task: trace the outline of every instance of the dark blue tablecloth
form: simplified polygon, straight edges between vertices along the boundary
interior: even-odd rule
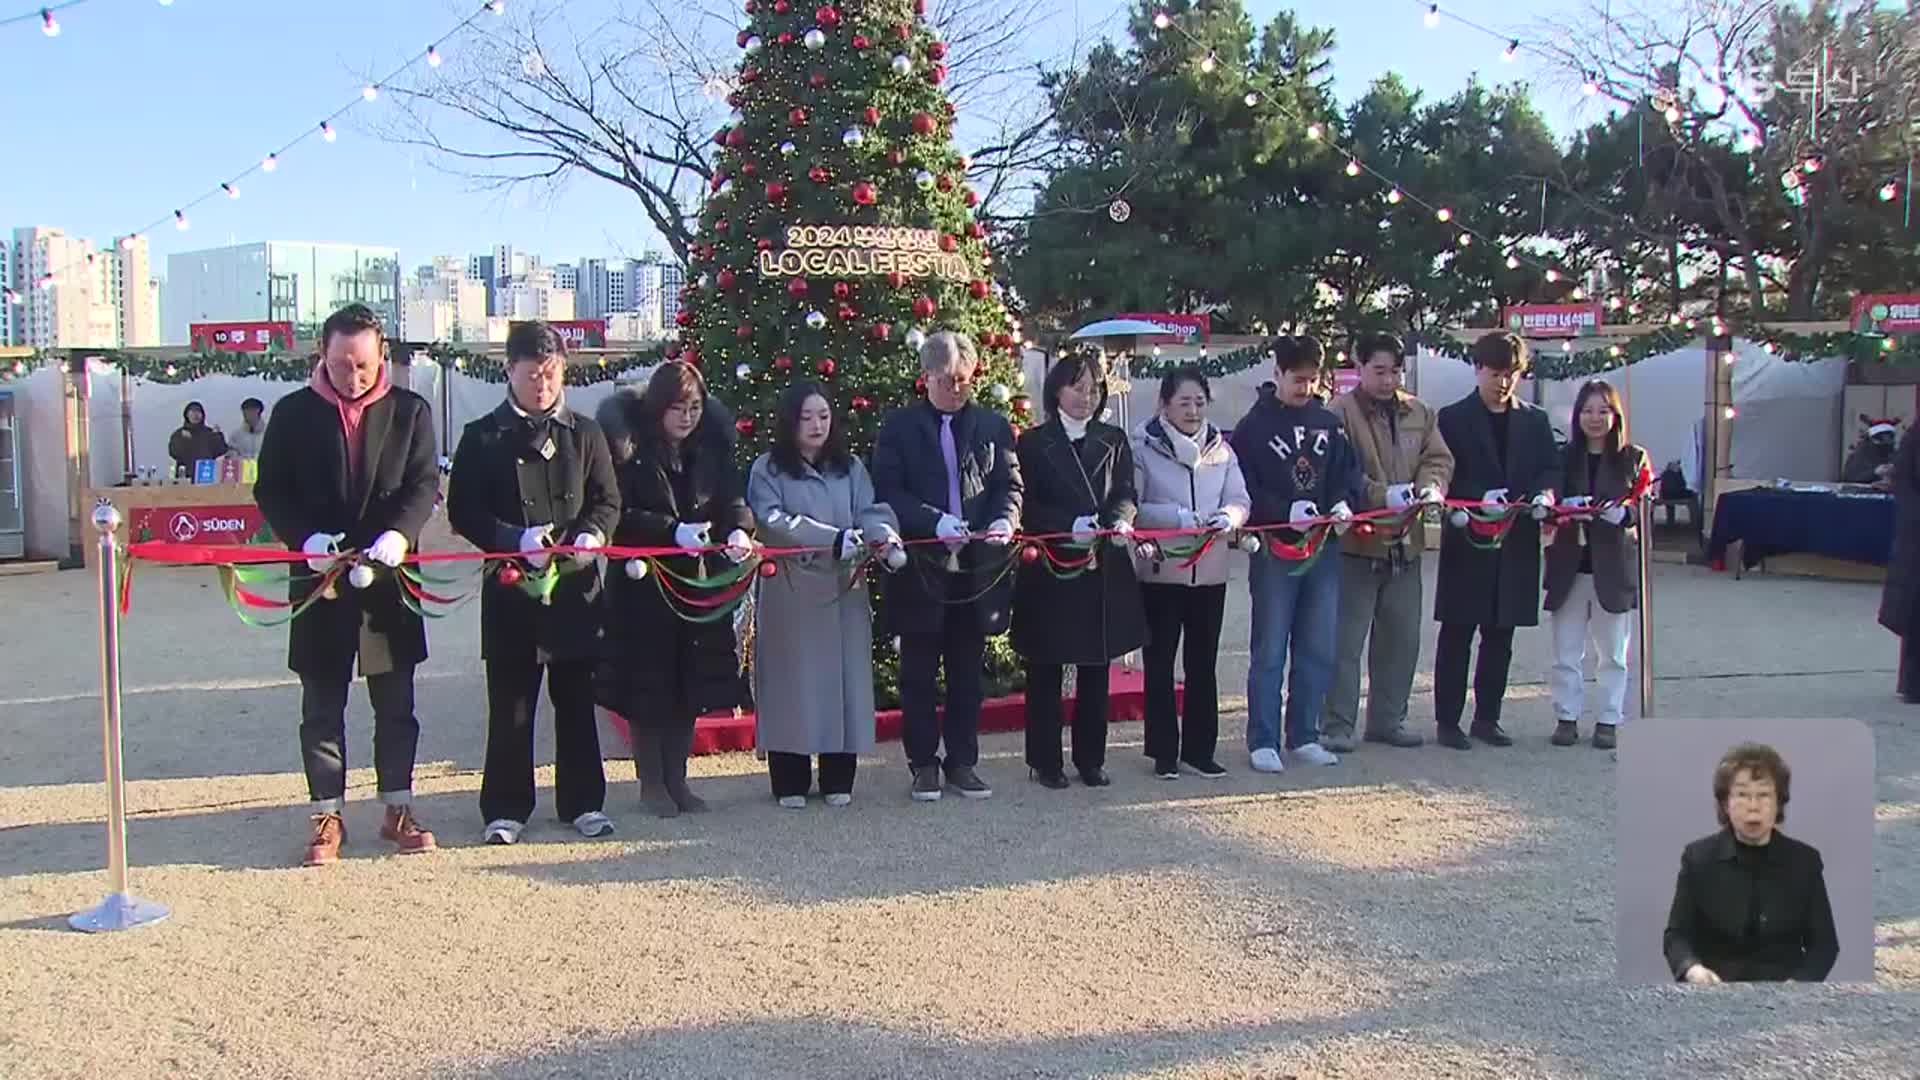
[[[1750,567],[1766,556],[1795,553],[1807,553],[1885,566],[1890,561],[1895,521],[1895,502],[1890,495],[1847,495],[1759,488],[1725,494],[1717,502],[1708,549],[1709,560],[1720,561],[1731,542],[1745,541],[1744,563]]]

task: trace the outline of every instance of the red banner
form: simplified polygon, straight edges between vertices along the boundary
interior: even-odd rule
[[[217,352],[267,352],[270,348],[288,350],[293,348],[294,334],[293,323],[284,321],[190,323],[190,344],[195,350]]]
[[[1122,313],[1113,317],[1117,319],[1143,321],[1163,327],[1169,332],[1167,337],[1155,340],[1160,344],[1175,344],[1208,341],[1210,337],[1210,316],[1206,314],[1134,313]]]
[[[1855,332],[1867,333],[1906,334],[1920,332],[1920,294],[1859,294],[1853,300],[1850,323]]]
[[[1336,368],[1333,373],[1330,386],[1332,395],[1336,396],[1358,388],[1360,377],[1359,371],[1351,367],[1344,367]]]
[[[234,545],[253,543],[273,543],[272,537],[266,534],[264,519],[256,505],[247,504],[173,507],[136,507],[129,510],[128,533],[131,542],[164,541],[185,544]]]
[[[1594,333],[1601,327],[1603,306],[1598,303],[1577,304],[1544,304],[1514,305],[1506,308],[1504,321],[1509,330],[1524,337],[1577,337]]]
[[[563,340],[569,350],[583,348],[604,348],[607,341],[607,319],[577,319],[573,320],[554,320],[546,322]],[[522,324],[515,321],[514,326]]]

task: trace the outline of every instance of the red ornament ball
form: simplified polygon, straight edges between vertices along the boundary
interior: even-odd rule
[[[691,366],[698,367],[701,363],[701,355],[697,349],[692,347],[689,347],[684,350],[681,358],[683,362]]]
[[[790,6],[788,0],[775,0],[774,7],[774,11],[779,14],[785,14],[789,12]]]
[[[866,410],[872,406],[872,400],[864,395],[855,395],[850,402],[852,408],[856,410]]]
[[[858,50],[864,50],[870,47],[871,42],[865,35],[857,34],[852,37],[851,41],[852,47]]]
[[[1031,408],[1031,399],[1026,396],[1022,395],[1014,397],[1011,403],[1014,411],[1019,414],[1023,415],[1029,412]]]
[[[836,314],[841,321],[850,321],[856,318],[858,313],[854,308],[846,304],[841,304],[838,308]]]
[[[751,14],[756,10],[757,6],[756,0],[745,0],[744,10],[749,14]]]
[[[749,416],[741,416],[736,421],[736,430],[743,435],[751,435],[755,428],[755,422],[753,418]]]
[[[512,587],[518,585],[524,576],[517,566],[509,563],[500,567],[496,578],[502,586]]]
[[[732,128],[722,128],[717,131],[713,137],[713,142],[717,145],[727,145]],[[716,176],[713,186],[718,187],[721,177]]]
[[[926,78],[931,84],[938,85],[945,81],[948,71],[946,65],[942,64],[934,64],[928,70]]]
[[[926,12],[926,7],[925,0],[914,0],[913,8],[916,15],[924,15]]]
[[[816,368],[820,375],[824,377],[831,377],[835,372],[837,365],[834,359],[827,357],[818,361]]]
[[[886,276],[886,280],[889,287],[896,289],[902,288],[905,283],[905,278],[904,274],[898,271],[890,271]]]
[[[805,279],[796,277],[789,280],[787,290],[790,296],[795,299],[803,299],[808,295],[809,289],[808,283]]]
[[[1036,562],[1040,558],[1041,552],[1037,545],[1029,543],[1022,546],[1020,554],[1020,558],[1022,562],[1029,564]]]
[[[756,241],[756,249],[760,251],[769,251],[772,247],[772,242],[769,238],[762,237]]]
[[[741,164],[741,172],[744,177],[752,177],[758,174],[758,166],[756,162],[748,161]]]
[[[969,188],[965,193],[964,200],[967,206],[971,207],[977,205],[978,201],[978,195],[973,189]]]
[[[726,145],[736,149],[744,146],[746,142],[746,136],[743,129],[736,127],[728,130],[726,134]]]
[[[913,306],[913,313],[920,319],[931,319],[935,314],[938,308],[932,297],[922,296],[915,300]]]
[[[820,26],[826,28],[833,28],[839,26],[842,20],[840,12],[830,5],[819,7],[815,13],[815,22]]]
[[[745,47],[746,43],[753,36],[750,30],[743,29],[736,35],[736,43],[737,47]]]
[[[816,165],[809,170],[808,175],[810,180],[818,184],[825,184],[830,182],[831,178],[830,172],[823,166]]]
[[[906,159],[905,152],[897,147],[888,152],[887,159],[890,165],[898,167],[904,164]]]
[[[779,571],[779,565],[776,561],[770,560],[764,560],[758,566],[757,573],[762,577],[771,578],[777,575]]]
[[[723,290],[731,289],[736,281],[736,274],[730,269],[722,269],[716,275],[715,280],[719,288]]]
[[[844,301],[850,297],[852,291],[852,287],[848,282],[842,281],[838,281],[833,284],[832,289],[832,293],[835,299]]]
[[[813,72],[809,78],[809,83],[812,88],[818,89],[825,88],[828,84],[828,77],[822,72]]]
[[[676,315],[676,324],[683,327],[691,326],[693,320],[692,312],[686,308],[682,308]]]
[[[956,251],[958,244],[958,239],[952,234],[943,233],[940,237],[939,244],[942,251],[950,253]]]
[[[783,200],[787,193],[786,184],[776,181],[767,183],[765,191],[768,201],[777,203]]]
[[[751,67],[743,70],[741,74],[741,80],[743,84],[751,84],[757,81],[761,76],[761,71],[756,67]]]
[[[937,120],[929,113],[922,111],[914,113],[910,121],[912,129],[915,133],[922,135],[930,135],[937,129]]]
[[[773,361],[773,366],[775,369],[783,372],[788,371],[793,367],[793,361],[791,356],[783,354],[775,357]]]
[[[879,124],[881,119],[881,113],[876,107],[868,106],[863,110],[863,118],[868,126],[874,126]]]
[[[726,232],[730,227],[729,219],[723,218],[715,219],[714,226],[715,230],[722,233]]]
[[[927,50],[929,57],[935,60],[942,60],[947,56],[948,48],[947,44],[941,41],[935,41],[930,43]]]
[[[975,280],[970,282],[968,288],[971,295],[976,299],[985,299],[989,294],[990,288],[988,282],[981,280]]]
[[[853,185],[851,194],[854,202],[860,205],[873,205],[877,199],[877,192],[871,183],[863,181]]]
[[[946,174],[942,174],[936,178],[936,187],[942,192],[951,192],[954,186],[954,182],[951,176]]]
[[[776,37],[777,43],[783,46],[790,46],[794,40],[792,32],[786,31],[782,31]]]
[[[751,339],[753,335],[753,327],[749,324],[741,323],[736,328],[736,338],[741,341],[747,341]]]
[[[976,221],[970,223],[967,227],[967,233],[970,238],[977,239],[983,239],[985,236],[985,230],[983,225]]]
[[[871,329],[871,334],[874,339],[883,341],[888,339],[891,335],[891,326],[887,323],[881,322],[873,325]]]
[[[808,116],[807,112],[804,108],[796,107],[790,111],[789,118],[790,122],[795,126],[804,126],[808,121]]]
[[[912,31],[910,25],[906,23],[898,23],[894,28],[896,36],[902,41],[906,41],[910,40]]]

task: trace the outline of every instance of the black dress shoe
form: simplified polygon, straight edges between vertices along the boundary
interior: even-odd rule
[[[1030,769],[1030,777],[1042,786],[1054,790],[1062,790],[1071,786],[1070,782],[1063,771],[1044,772],[1037,769]]]
[[[1085,785],[1091,787],[1101,787],[1110,786],[1112,781],[1105,769],[1101,767],[1079,770],[1080,778]]]
[[[1456,727],[1439,727],[1437,734],[1437,742],[1442,746],[1457,750],[1472,750],[1472,744],[1466,734]]]
[[[1471,730],[1472,737],[1495,747],[1509,747],[1513,745],[1513,739],[1497,724],[1487,726],[1475,725]]]

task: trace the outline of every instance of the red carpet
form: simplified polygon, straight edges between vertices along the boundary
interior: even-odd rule
[[[756,719],[752,713],[721,714],[702,717],[696,722],[693,754],[751,751],[755,746]],[[1115,666],[1111,671],[1109,689],[1109,714],[1111,723],[1141,721],[1145,709],[1143,672]],[[1025,696],[1017,694],[988,700],[983,706],[979,727],[981,732],[1004,732],[1024,729]],[[900,710],[887,710],[876,714],[876,734],[879,741],[897,741],[901,734],[902,716]],[[606,716],[624,744],[623,749],[630,749],[630,733],[625,718],[607,711]],[[1176,709],[1184,693],[1183,688],[1176,686]]]

